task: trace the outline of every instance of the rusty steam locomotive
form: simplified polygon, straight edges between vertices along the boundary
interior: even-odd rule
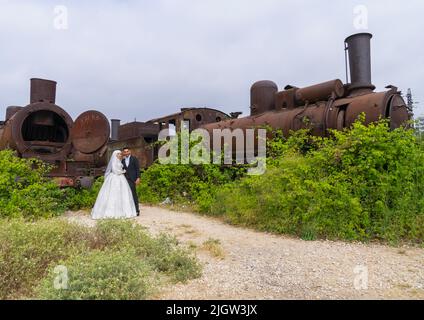
[[[24,107],[12,106],[7,108],[5,121],[0,122],[0,149],[10,148],[16,150],[21,157],[36,157],[56,166],[50,175],[63,186],[77,186],[90,187],[95,177],[102,175],[107,159],[113,150],[128,145],[140,160],[142,167],[147,167],[157,158],[157,151],[154,144],[161,129],[174,127],[177,132],[183,120],[190,123],[190,130],[201,128],[206,129],[212,138],[214,129],[246,129],[266,125],[282,130],[287,136],[290,131],[305,128],[311,129],[312,134],[323,136],[327,134],[327,129],[342,129],[350,126],[361,113],[365,113],[367,124],[382,118],[390,118],[390,128],[398,128],[410,119],[410,111],[397,88],[393,86],[386,86],[387,91],[375,92],[375,87],[371,81],[371,66],[370,43],[372,35],[368,33],[359,33],[345,39],[345,48],[349,61],[350,83],[343,84],[341,80],[333,80],[303,88],[288,85],[281,92],[273,81],[260,81],[253,84],[250,93],[251,100],[250,117],[238,118],[239,112],[228,115],[218,110],[209,108],[182,108],[181,112],[144,122],[134,122],[121,125],[118,119],[111,120],[112,129],[107,118],[102,113],[93,110],[84,112],[73,121],[67,112],[55,104],[56,82],[42,79],[31,79],[30,104]]]
[[[281,129],[286,136],[292,130],[297,130],[305,128],[310,129],[312,134],[322,136],[327,135],[327,129],[334,129],[341,130],[352,125],[361,113],[365,114],[367,123],[376,121],[380,118],[390,118],[390,128],[396,128],[406,123],[411,118],[411,113],[397,88],[390,85],[386,87],[387,91],[381,92],[374,92],[375,88],[371,81],[371,66],[370,41],[373,36],[369,33],[358,33],[345,39],[345,49],[348,55],[351,83],[344,84],[338,79],[302,88],[289,85],[279,92],[276,84],[271,81],[258,81],[251,88],[251,113],[249,117],[209,124],[202,127],[211,133],[215,129],[242,129],[253,128],[260,125],[268,125],[275,129]]]
[[[56,91],[56,82],[48,80],[31,78],[30,104],[24,107],[18,106],[9,106],[6,110],[6,120],[0,124],[0,149],[10,148],[17,151],[18,155],[25,158],[38,158],[54,166],[50,176],[63,186],[83,186],[87,187],[92,184],[94,177],[101,175],[106,162],[107,152],[107,144],[109,140],[110,128],[108,119],[101,113],[95,110],[83,112],[74,122],[69,114],[55,103]]]

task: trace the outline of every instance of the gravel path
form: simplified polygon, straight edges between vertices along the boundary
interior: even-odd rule
[[[194,249],[204,268],[202,277],[185,284],[179,284],[164,289],[156,299],[424,299],[424,249],[409,247],[394,248],[382,245],[325,241],[305,241],[288,237],[264,233],[228,225],[216,219],[183,212],[171,211],[165,208],[145,206],[141,206],[141,217],[135,219],[153,234],[164,232],[173,234],[184,244]],[[86,212],[67,212],[68,219],[89,224],[95,223]],[[211,246],[204,245],[208,239]]]

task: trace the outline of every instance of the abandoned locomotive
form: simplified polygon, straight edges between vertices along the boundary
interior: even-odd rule
[[[95,110],[83,112],[74,122],[67,112],[55,103],[56,93],[56,82],[48,80],[32,78],[31,82],[30,95],[30,104],[24,107],[16,106],[7,107],[5,121],[0,124],[0,149],[15,149],[19,156],[26,158],[38,158],[54,166],[49,176],[53,178],[62,186],[77,186],[90,187],[95,177],[100,176],[106,163],[106,154],[110,131],[109,120],[101,113]]]
[[[329,81],[303,88],[288,85],[280,93],[276,84],[271,81],[258,81],[251,88],[251,113],[249,117],[210,124],[203,126],[209,133],[212,138],[212,130],[237,129],[244,130],[264,125],[270,126],[274,129],[281,129],[284,135],[288,135],[292,131],[303,129],[310,129],[313,135],[324,136],[328,133],[327,129],[335,129],[340,130],[351,126],[361,113],[365,114],[367,124],[383,118],[390,118],[390,128],[396,128],[407,123],[411,116],[410,111],[397,88],[393,86],[387,86],[388,91],[374,92],[375,88],[371,81],[371,66],[370,43],[372,35],[368,33],[358,33],[345,39],[345,49],[349,55],[350,83],[344,84],[338,79]]]

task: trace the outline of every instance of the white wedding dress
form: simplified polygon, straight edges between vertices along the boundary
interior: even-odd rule
[[[117,157],[120,151],[118,150],[113,152],[105,173],[105,179],[97,197],[95,204],[91,212],[92,219],[109,219],[132,218],[137,216],[136,210],[130,187],[124,174],[125,171],[119,158]]]

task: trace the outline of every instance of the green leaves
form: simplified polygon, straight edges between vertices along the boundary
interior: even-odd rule
[[[94,205],[97,195],[104,180],[103,177],[98,178],[91,189],[82,189],[68,188],[60,189],[57,184],[46,178],[46,174],[51,170],[51,167],[40,161],[35,159],[24,159],[17,157],[15,153],[11,150],[4,150],[0,152],[0,217],[6,217],[10,218],[23,217],[30,219],[51,217],[59,215],[66,210],[76,210],[90,208]]]
[[[155,163],[141,174],[141,183],[137,188],[137,193],[142,201],[148,203],[160,203],[168,197],[175,202],[189,204],[193,204],[204,213],[210,206],[211,197],[215,194],[218,189],[226,184],[238,179],[244,175],[246,171],[245,167],[240,166],[222,167],[218,165],[212,164],[195,165],[189,164],[186,165],[164,164]]]
[[[330,130],[328,137],[313,137],[307,129],[292,132],[290,138],[284,138],[281,131],[268,132],[273,139],[267,140],[267,172],[261,176],[246,176],[244,166],[223,167],[215,165],[165,165],[155,164],[143,172],[138,193],[143,202],[158,203],[169,197],[176,203],[189,205],[202,213],[224,216],[225,220],[233,223],[251,226],[262,230],[294,234],[308,239],[323,238],[358,240],[378,239],[390,242],[407,240],[422,243],[424,238],[424,141],[414,135],[414,131],[403,128],[390,130],[386,119],[364,126],[365,117],[361,116],[350,128],[343,131]]]
[[[294,234],[307,239],[323,238],[357,240],[379,239],[392,242],[405,240],[422,243],[424,239],[424,143],[416,138],[413,131],[402,128],[389,131],[388,122],[384,120],[365,126],[362,119],[358,121],[348,130],[331,132],[328,138],[314,138],[305,130],[296,132],[287,139],[277,134],[274,140],[268,141],[269,155],[267,172],[263,176],[247,177],[228,185],[226,189],[218,192],[209,210],[210,214],[220,213],[233,223],[248,225],[262,230]]]
[[[62,193],[58,186],[45,178],[46,173],[52,168],[37,159],[24,159],[17,157],[12,150],[2,150],[0,153],[0,217],[28,217],[30,218],[54,216],[63,212],[65,208],[62,197]]]

